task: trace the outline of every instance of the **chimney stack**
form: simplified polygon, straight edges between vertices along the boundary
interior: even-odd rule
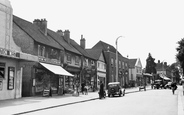
[[[64,39],[68,42],[66,43],[70,44],[70,31],[69,30],[65,30],[64,33]]]
[[[33,21],[33,24],[37,25],[44,34],[46,37],[47,35],[47,20],[45,19],[40,19],[42,20],[36,19]]]
[[[85,37],[84,39],[82,34],[81,36],[80,45],[84,50],[86,46],[85,39]]]
[[[64,34],[62,30],[58,30],[57,32],[60,36],[64,36]]]

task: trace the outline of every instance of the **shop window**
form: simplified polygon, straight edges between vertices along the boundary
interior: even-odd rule
[[[15,72],[15,68],[13,67],[8,67],[8,83],[7,87],[8,85],[8,90],[13,90],[14,88],[14,84]]]
[[[1,63],[0,61],[0,78],[5,78],[5,63]]]

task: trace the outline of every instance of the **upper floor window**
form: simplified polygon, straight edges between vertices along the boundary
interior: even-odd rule
[[[113,67],[114,62],[113,58],[111,58],[111,64]]]
[[[0,78],[4,78],[5,76],[5,63],[1,63],[0,61]]]
[[[71,63],[71,55],[69,54],[67,54],[67,62],[70,63]]]
[[[58,51],[54,49],[51,49],[49,58],[54,59],[58,59]]]
[[[106,69],[106,64],[104,64],[104,69]]]
[[[40,56],[44,57],[45,55],[45,47],[40,45],[38,45],[38,56]]]
[[[124,63],[123,61],[122,63],[122,68],[124,69],[125,68]]]
[[[85,66],[88,66],[88,59],[85,59]]]
[[[92,59],[91,61],[91,65],[94,65],[94,61]]]
[[[121,61],[119,61],[119,68],[121,68]]]
[[[125,64],[125,68],[127,68],[128,67],[126,62]]]
[[[76,56],[75,59],[75,65],[79,65],[79,56]]]
[[[97,67],[100,68],[100,63],[98,61]]]

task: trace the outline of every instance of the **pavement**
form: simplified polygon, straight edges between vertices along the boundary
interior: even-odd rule
[[[55,95],[51,97],[23,97],[18,99],[2,100],[0,102],[0,113],[4,115],[19,115],[29,113],[46,109],[58,107],[63,106],[67,106],[67,105],[79,103],[94,100],[99,99],[98,92],[89,92],[88,95],[84,95],[80,94],[79,96],[73,96],[70,94],[66,94],[61,96]],[[184,98],[181,86],[178,86],[178,115],[184,115]],[[133,87],[135,88],[128,88],[127,87],[125,97],[127,93],[128,94],[132,93],[139,92],[139,88],[137,87]],[[149,86],[145,89],[150,90],[151,90],[151,87]],[[142,91],[144,91],[143,89]]]

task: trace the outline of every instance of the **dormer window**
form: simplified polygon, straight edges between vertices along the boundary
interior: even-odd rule
[[[75,65],[79,65],[79,56],[76,56],[75,59]]]
[[[38,56],[40,56],[44,57],[45,55],[45,47],[40,45],[38,45]]]
[[[51,49],[50,54],[49,58],[50,57],[52,59],[58,59],[58,54],[57,50],[53,49]]]
[[[69,54],[67,54],[67,63],[71,63],[71,55]]]
[[[94,61],[92,59],[91,61],[91,65],[94,65]]]

